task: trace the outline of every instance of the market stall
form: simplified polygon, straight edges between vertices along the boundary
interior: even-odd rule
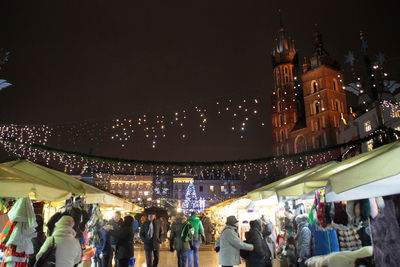
[[[217,239],[225,226],[226,218],[232,215],[236,216],[239,222],[238,228],[240,237],[244,240],[244,233],[249,230],[249,222],[252,220],[260,219],[263,217],[268,220],[275,224],[276,220],[277,205],[278,203],[276,197],[270,197],[269,199],[257,200],[254,201],[246,197],[231,199],[220,203],[210,207],[206,210],[215,226],[216,230],[215,237]]]
[[[142,208],[112,194],[91,185],[83,182],[73,177],[62,172],[57,171],[26,160],[18,160],[0,164],[0,184],[2,187],[0,195],[6,197],[21,197],[29,195],[39,200],[46,200],[56,202],[70,198],[72,195],[85,197],[85,203],[90,204],[96,203],[108,206],[117,207],[130,212],[140,212]],[[3,185],[11,188],[22,188],[11,190],[3,190]]]
[[[394,246],[398,252],[400,234],[399,225],[400,219],[394,210],[399,208],[399,198],[395,195],[400,193],[400,142],[397,141],[366,153],[361,154],[341,162],[330,162],[313,168],[283,179],[259,189],[253,191],[248,194],[253,199],[267,197],[275,194],[278,198],[281,206],[283,202],[297,201],[291,207],[296,207],[298,202],[303,202],[311,198],[314,205],[305,208],[305,212],[309,214],[309,221],[314,244],[313,255],[319,255],[316,262],[309,261],[310,266],[317,266],[323,262],[334,262],[336,258],[344,257],[342,251],[355,258],[348,263],[352,265],[357,257],[367,257],[372,255],[371,243],[373,244],[375,261],[381,263],[377,266],[395,266],[394,256],[391,252]],[[391,234],[384,230],[387,226]]]
[[[99,235],[103,218],[103,214],[109,219],[116,210],[126,213],[138,212],[142,211],[142,208],[127,201],[79,180],[62,172],[56,171],[25,160],[19,160],[0,164],[0,193],[1,203],[11,203],[10,200],[17,199],[17,203],[22,199],[28,200],[30,204],[25,206],[32,206],[29,210],[33,210],[33,204],[44,203],[44,209],[38,214],[43,215],[45,222],[48,222],[47,226],[50,227],[57,221],[57,214],[67,214],[74,217],[77,223],[76,226],[77,238],[79,237],[86,249],[84,254],[87,256],[93,255],[93,247]],[[13,225],[13,218],[7,215],[8,209],[4,205],[0,205],[2,207],[0,216],[1,230],[6,223],[3,233],[5,237],[10,233],[8,225]],[[2,248],[6,260],[13,257],[15,247],[9,247],[8,242],[4,242]],[[20,262],[18,266],[26,266],[27,256],[32,252],[28,249],[24,255],[20,254]],[[49,230],[44,227],[44,231]],[[35,221],[35,215],[32,220]]]

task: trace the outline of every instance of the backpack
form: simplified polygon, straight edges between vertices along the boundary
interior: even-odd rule
[[[180,235],[184,243],[185,242],[192,242],[194,238],[194,230],[195,230],[193,226],[188,222],[186,222],[183,227],[181,231]]]

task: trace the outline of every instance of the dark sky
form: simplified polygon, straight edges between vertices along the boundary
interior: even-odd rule
[[[264,1],[133,1],[129,0],[109,1],[90,0],[80,1],[65,1],[44,0],[40,1],[2,1],[0,21],[0,46],[11,52],[10,61],[0,75],[15,85],[1,92],[0,121],[8,123],[61,123],[89,119],[99,120],[118,114],[128,114],[154,111],[167,112],[199,103],[209,105],[220,99],[252,97],[264,98],[264,113],[268,119],[269,99],[272,83],[270,51],[279,25],[277,9],[282,9],[284,24],[295,40],[301,58],[312,53],[312,35],[316,22],[323,35],[327,50],[343,65],[344,54],[350,50],[357,50],[359,46],[358,38],[359,30],[364,29],[372,54],[382,50],[388,59],[389,74],[398,80],[400,65],[398,9],[387,1]],[[183,142],[170,137],[154,151],[141,143],[124,150],[109,144],[101,144],[93,148],[93,153],[98,154],[139,159],[173,160],[214,160],[252,158],[271,155],[269,120],[267,126],[249,129],[244,140],[231,133],[223,123],[211,123],[208,132],[203,135],[194,130],[190,139]],[[87,152],[87,148],[81,147],[81,152]]]

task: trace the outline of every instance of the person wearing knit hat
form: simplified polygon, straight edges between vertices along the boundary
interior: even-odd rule
[[[232,215],[232,216],[227,217],[227,219],[226,224],[229,225],[234,226],[239,222],[236,218],[236,217]]]
[[[226,222],[226,226],[222,232],[221,237],[217,240],[216,245],[216,250],[219,251],[219,264],[226,267],[239,265],[241,264],[240,255],[240,250],[252,251],[254,248],[252,244],[248,244],[240,240],[237,230],[237,225],[239,221],[237,220],[235,216],[228,216]]]
[[[82,254],[82,250],[78,240],[75,238],[76,234],[75,230],[72,228],[75,224],[74,219],[70,216],[63,215],[55,224],[55,228],[53,234],[49,237],[48,237],[36,256],[36,259],[39,259],[43,253],[47,251],[53,244],[53,241],[56,245],[55,262],[55,266],[60,267],[72,267],[77,264],[81,261]]]

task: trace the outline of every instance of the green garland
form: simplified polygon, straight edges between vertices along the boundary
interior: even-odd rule
[[[99,156],[59,149],[41,145],[33,144],[25,144],[10,140],[0,140],[3,142],[7,142],[16,145],[39,150],[51,153],[55,153],[66,156],[80,157],[88,161],[99,161],[111,163],[120,163],[137,165],[156,166],[199,167],[206,167],[234,165],[252,164],[267,163],[276,160],[297,159],[338,149],[349,147],[359,146],[363,143],[384,134],[391,136],[395,135],[400,136],[400,131],[384,126],[377,129],[372,133],[365,137],[360,139],[341,144],[334,145],[301,153],[278,156],[274,156],[252,159],[247,159],[227,161],[189,161],[185,162],[181,161],[163,161],[141,160],[127,159],[112,157]]]

